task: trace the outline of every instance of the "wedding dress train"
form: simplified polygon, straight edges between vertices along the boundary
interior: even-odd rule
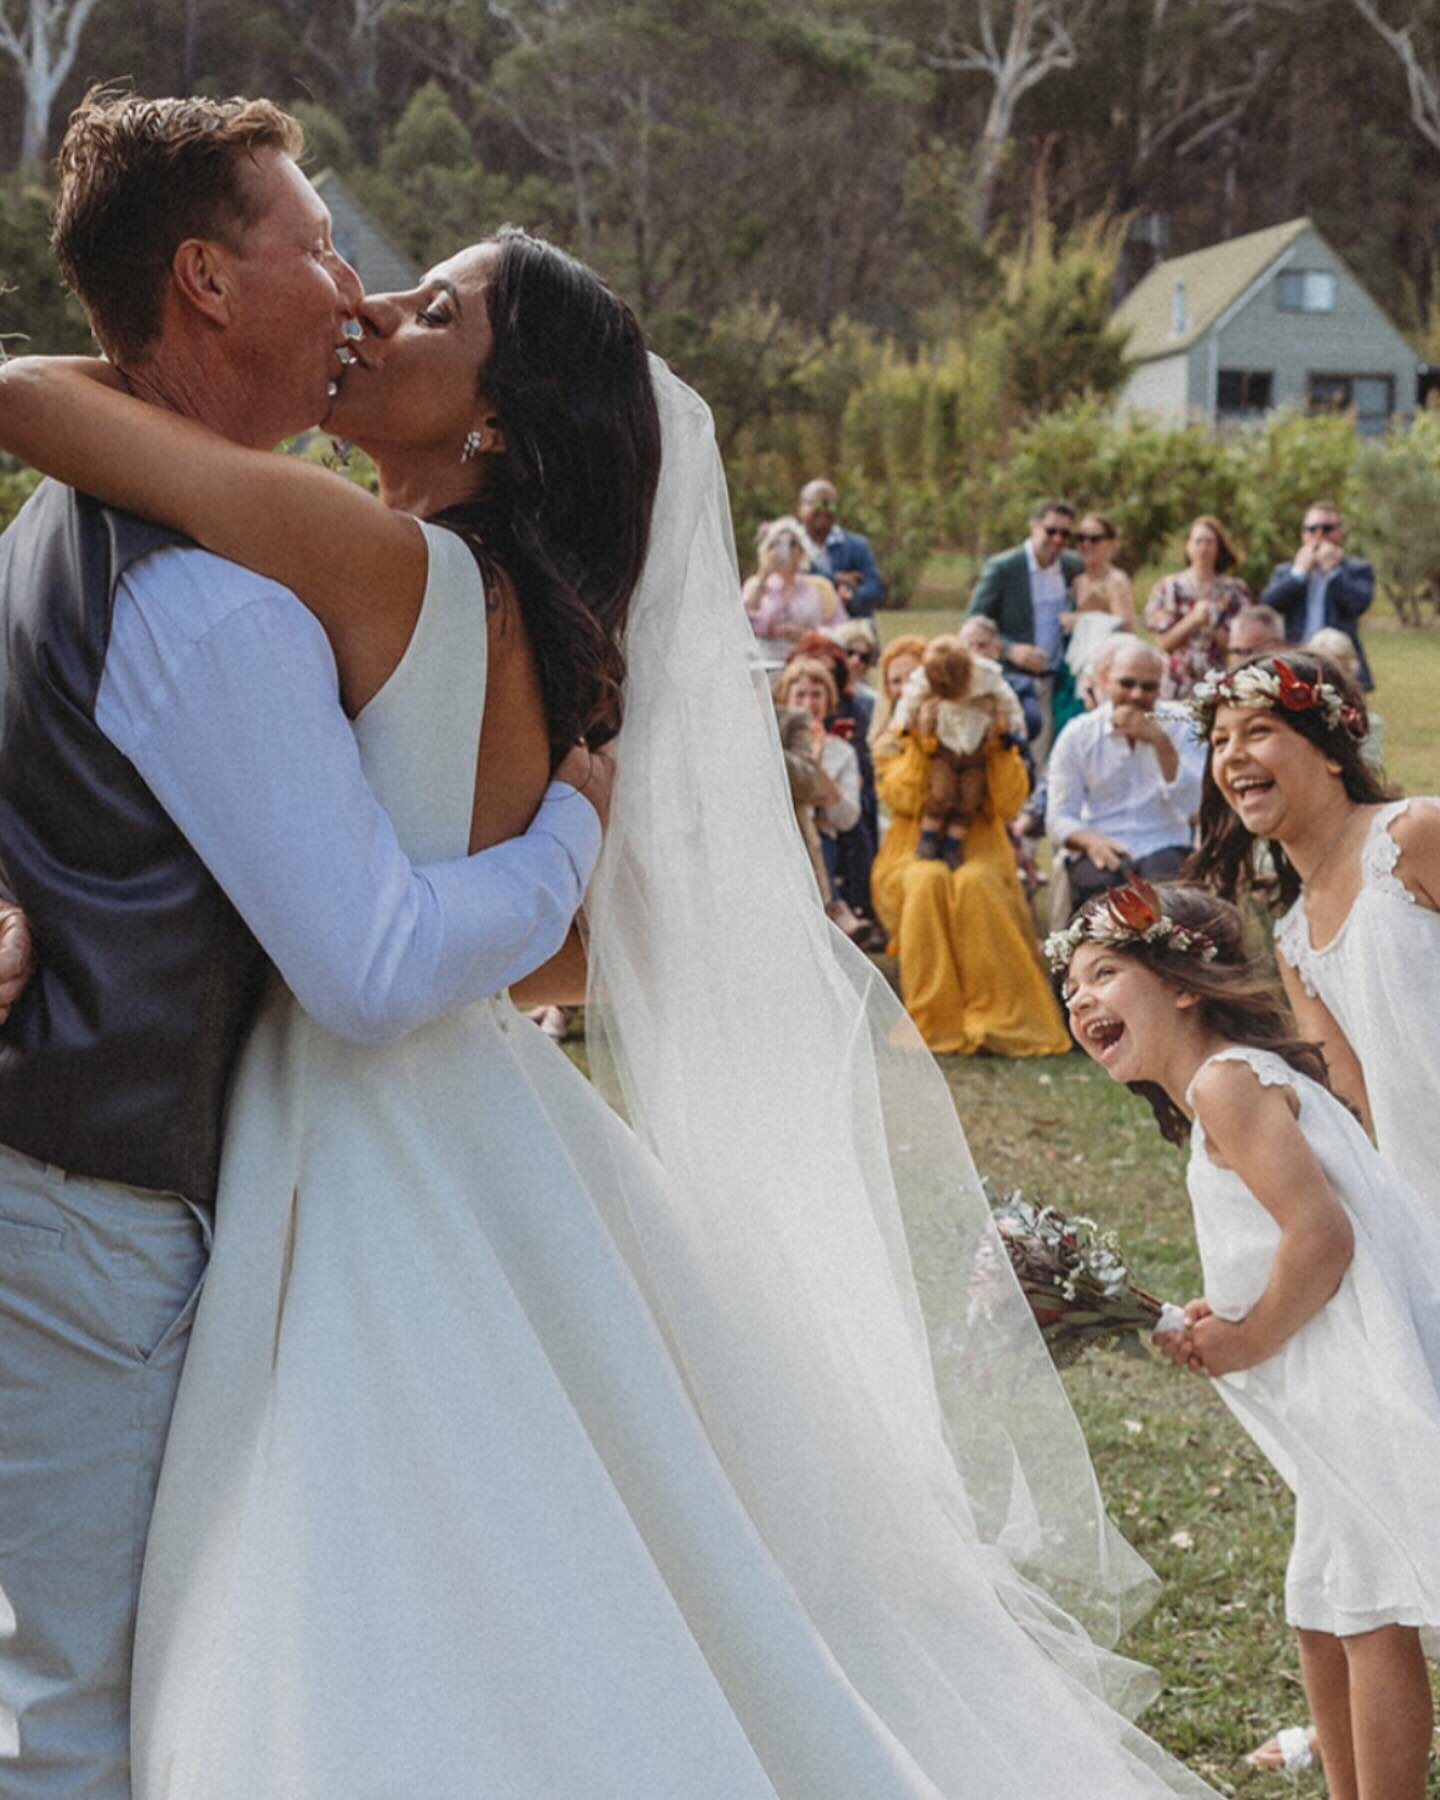
[[[790,1245],[778,1223],[742,1281],[723,1224],[698,1234],[678,1200],[677,1172],[503,996],[462,1009],[386,1047],[347,1046],[315,1027],[277,982],[250,1037],[231,1099],[214,1256],[176,1411],[147,1560],[135,1659],[135,1800],[1021,1800],[1207,1793],[1110,1706],[1136,1671],[1099,1651],[1023,1571],[1049,1501],[990,1432],[1017,1403],[1005,1382],[990,1386],[970,1448],[946,1440],[903,1245],[870,1207],[812,1216]],[[465,852],[484,692],[485,606],[473,557],[455,536],[427,527],[432,573],[406,658],[355,725],[368,777],[417,863]],[[813,1309],[845,1259],[838,1329],[864,1328],[832,1390]],[[1053,1428],[1038,1413],[1014,1421],[1073,1487],[1062,1395]],[[953,1459],[996,1464],[1007,1517],[991,1519],[958,1480]],[[818,1180],[843,1187],[850,1161],[880,1158],[864,1116]],[[850,1397],[884,1421],[860,1466]],[[862,1047],[850,1047],[862,1097],[883,1083]],[[789,1368],[771,1348],[771,1326],[801,1339]],[[736,1092],[757,1112],[771,1101],[735,1069]],[[872,1288],[894,1331],[860,1316]],[[657,1043],[672,999],[651,995]],[[1008,1267],[985,1277],[1008,1306]],[[911,1415],[891,1400],[928,1383]],[[736,1191],[728,1209],[737,1223],[753,1196]],[[857,957],[836,988],[867,978]]]

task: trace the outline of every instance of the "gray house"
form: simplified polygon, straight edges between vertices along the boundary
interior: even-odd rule
[[[314,186],[331,212],[333,241],[337,250],[356,271],[368,293],[407,291],[418,284],[420,272],[390,243],[333,169],[327,168],[312,178]]]
[[[1217,423],[1252,419],[1277,406],[1352,413],[1361,433],[1381,433],[1393,416],[1414,411],[1420,360],[1403,336],[1305,217],[1166,261],[1152,269],[1113,314],[1115,324],[1130,327],[1129,354],[1134,363],[1118,403],[1120,412],[1142,412],[1168,424],[1198,418]]]

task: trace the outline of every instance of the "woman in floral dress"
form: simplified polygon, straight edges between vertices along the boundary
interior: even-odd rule
[[[1167,659],[1162,698],[1184,700],[1207,674],[1225,670],[1229,623],[1253,598],[1244,580],[1230,573],[1238,563],[1238,554],[1222,523],[1213,516],[1203,515],[1193,521],[1186,540],[1187,568],[1163,579],[1156,584],[1145,607],[1144,622]]]

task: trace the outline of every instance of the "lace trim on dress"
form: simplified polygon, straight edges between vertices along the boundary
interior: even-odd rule
[[[1193,1110],[1192,1096],[1194,1087],[1204,1069],[1219,1061],[1241,1062],[1251,1068],[1262,1086],[1287,1086],[1298,1089],[1298,1072],[1277,1053],[1254,1046],[1230,1045],[1206,1059],[1196,1071],[1187,1087],[1185,1095],[1186,1104]],[[1208,1140],[1197,1112],[1192,1120],[1192,1139],[1209,1159]]]
[[[1362,880],[1380,892],[1402,898],[1413,905],[1418,904],[1416,897],[1394,872],[1402,853],[1402,847],[1389,830],[1393,822],[1407,811],[1411,803],[1410,798],[1404,798],[1379,810],[1373,820],[1361,852]]]
[[[1274,941],[1277,950],[1299,978],[1307,994],[1312,998],[1319,998],[1310,958],[1311,950],[1308,935],[1308,926],[1302,897],[1297,899],[1276,927]]]

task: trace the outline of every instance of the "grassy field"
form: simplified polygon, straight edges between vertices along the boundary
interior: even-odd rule
[[[1165,1690],[1144,1718],[1147,1730],[1224,1795],[1253,1800],[1290,1794],[1308,1800],[1326,1793],[1318,1773],[1291,1782],[1246,1768],[1243,1754],[1277,1725],[1302,1722],[1307,1713],[1293,1640],[1284,1620],[1283,1581],[1292,1521],[1290,1496],[1202,1378],[1181,1375],[1155,1354],[1140,1362],[1111,1353],[1093,1355],[1065,1375],[1111,1514],[1162,1579],[1161,1599],[1123,1647],[1162,1672]],[[1135,1279],[1161,1296],[1182,1302],[1201,1291],[1180,1151],[1162,1140],[1147,1108],[1077,1052],[1065,1058],[1013,1061],[989,1057],[940,1057],[978,1166],[996,1183],[1091,1215],[1118,1232]],[[1410,792],[1440,793],[1440,633],[1405,633],[1383,615],[1366,628],[1391,779]],[[968,572],[958,559],[937,559],[920,594],[927,606],[879,615],[882,639],[912,630],[927,636],[952,627],[968,595]],[[1440,1800],[1440,1766],[1432,1765],[1431,1800]],[[1107,1800],[1076,1787],[1076,1800]],[[570,1051],[584,1067],[583,1042]]]
[[[1146,1363],[1100,1354],[1066,1374],[1113,1517],[1164,1581],[1160,1602],[1126,1647],[1162,1671],[1166,1689],[1145,1719],[1149,1731],[1226,1796],[1323,1795],[1323,1779],[1305,1776],[1295,1785],[1245,1768],[1243,1753],[1276,1725],[1301,1721],[1306,1712],[1292,1639],[1283,1621],[1283,1577],[1292,1521],[1289,1495],[1203,1380],[1179,1374],[1156,1356]],[[1183,1179],[1184,1155],[1162,1141],[1147,1108],[1077,1053],[1045,1062],[941,1057],[979,1167],[996,1181],[1090,1214],[1119,1232],[1136,1278],[1154,1292],[1181,1301],[1201,1291]],[[1384,616],[1366,628],[1390,778],[1410,792],[1440,793],[1440,633],[1405,632]],[[926,609],[881,615],[882,634],[950,629],[964,602],[963,571],[941,561],[922,590]],[[1440,1771],[1429,1792],[1440,1798]]]

